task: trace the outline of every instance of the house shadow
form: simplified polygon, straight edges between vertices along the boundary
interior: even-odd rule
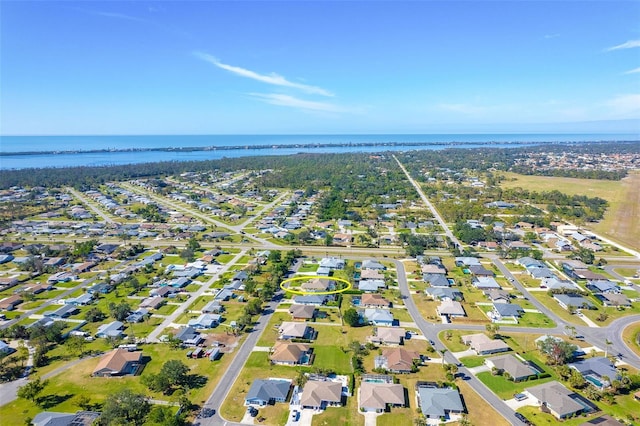
[[[151,357],[147,355],[143,355],[141,358],[140,362],[137,367],[136,371],[134,373],[135,377],[141,375],[144,370],[149,362],[151,361]]]
[[[47,410],[60,404],[61,404],[74,396],[70,394],[56,394],[48,395],[38,398],[37,403],[42,409]]]

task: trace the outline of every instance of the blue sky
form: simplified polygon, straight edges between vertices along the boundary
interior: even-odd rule
[[[86,134],[437,133],[494,132],[640,132],[640,1],[604,1],[392,1],[284,1],[182,1],[178,2],[116,1],[2,1],[0,19],[0,131],[4,134]]]

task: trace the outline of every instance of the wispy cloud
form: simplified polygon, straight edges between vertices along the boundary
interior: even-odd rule
[[[605,50],[607,51],[611,51],[625,49],[635,48],[640,47],[640,40],[630,40],[626,42],[606,49]]]
[[[624,72],[623,74],[631,74],[640,73],[640,67]]]
[[[542,37],[545,39],[551,39],[556,38],[560,36],[560,34],[556,33],[554,34],[547,34]]]
[[[334,94],[322,88],[315,86],[289,81],[284,77],[275,73],[266,74],[262,74],[243,68],[222,63],[216,58],[209,54],[201,52],[193,52],[195,56],[220,68],[242,77],[248,78],[273,85],[298,89],[306,93],[332,97]]]
[[[640,93],[638,94],[631,94],[619,95],[605,102],[605,104],[610,110],[610,111],[615,118],[640,118]]]
[[[309,101],[285,94],[267,93],[249,93],[248,95],[259,100],[272,105],[289,107],[308,111],[334,113],[358,113],[357,109],[350,108],[327,102]]]
[[[86,12],[90,14],[114,19],[126,20],[136,22],[144,22],[146,23],[150,21],[145,19],[132,16],[126,14],[110,12],[100,11],[87,10],[83,9],[78,9]]]
[[[438,104],[437,108],[448,111],[453,112],[464,114],[477,114],[485,112],[486,108],[470,104],[456,103],[457,104],[444,103],[442,104]]]

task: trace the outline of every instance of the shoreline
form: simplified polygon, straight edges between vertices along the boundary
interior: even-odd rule
[[[319,149],[324,148],[357,147],[421,147],[425,146],[452,147],[472,145],[481,145],[489,147],[496,145],[512,145],[516,146],[536,144],[566,144],[570,145],[588,143],[635,143],[639,140],[623,140],[619,141],[601,140],[569,141],[548,141],[544,142],[530,141],[496,141],[474,142],[465,141],[441,142],[380,142],[376,141],[364,142],[311,143],[242,145],[203,146],[181,147],[153,147],[131,148],[109,148],[81,150],[51,150],[0,152],[0,157],[11,157],[45,155],[65,155],[98,153],[157,152],[195,152],[241,150],[288,149]]]

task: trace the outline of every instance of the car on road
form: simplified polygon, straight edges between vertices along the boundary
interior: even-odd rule
[[[429,340],[429,342],[431,346],[435,346],[435,342],[433,340]]]
[[[532,424],[523,414],[516,412],[515,414],[516,418],[517,418],[522,422],[527,425],[532,425]]]

